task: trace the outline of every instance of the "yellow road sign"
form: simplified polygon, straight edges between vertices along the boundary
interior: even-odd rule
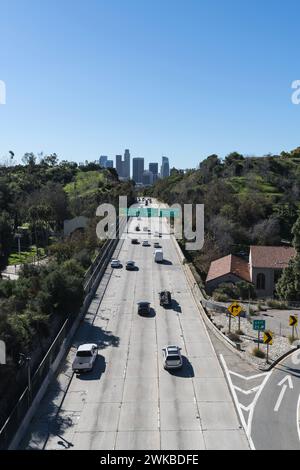
[[[238,302],[234,302],[228,307],[228,311],[232,314],[230,315],[237,316],[241,314],[242,308]]]
[[[290,315],[289,320],[289,325],[291,326],[295,326],[295,328],[298,324],[298,315]]]
[[[270,331],[266,331],[264,332],[263,343],[266,344],[272,345],[273,343],[273,333]]]

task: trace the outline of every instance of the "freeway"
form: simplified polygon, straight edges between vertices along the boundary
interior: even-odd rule
[[[26,448],[63,449],[119,449],[123,450],[140,449],[249,449],[248,441],[239,421],[230,391],[211,341],[190,290],[173,240],[163,236],[160,240],[164,254],[164,264],[156,264],[153,259],[153,240],[149,239],[152,247],[131,244],[130,238],[120,241],[117,254],[123,265],[123,269],[107,270],[108,283],[102,298],[98,291],[93,302],[93,312],[89,312],[77,334],[72,350],[63,367],[57,383],[63,383],[64,377],[69,376],[62,405],[56,403],[57,396],[50,400],[48,393],[42,402],[23,444]],[[67,373],[74,349],[81,342],[96,342],[100,348],[94,370],[90,373],[79,375]],[[172,373],[165,371],[162,365],[162,348],[170,343],[182,347],[184,362],[182,370]],[[158,293],[165,289],[170,290],[174,299],[173,309],[165,310],[160,306]],[[152,313],[148,319],[137,315],[137,303],[141,300],[151,301]],[[146,234],[134,231],[138,221],[130,219],[129,229],[130,237],[145,239]],[[131,272],[125,271],[125,262],[134,259],[139,269]],[[159,219],[152,219],[151,233],[159,229]],[[139,223],[142,228],[150,224],[150,219],[143,218]],[[164,234],[167,230],[167,224],[163,221],[162,230]]]
[[[300,351],[298,350],[293,353],[281,361],[267,376],[261,390],[254,408],[250,433],[255,448],[259,450],[300,450],[299,414],[300,408]]]

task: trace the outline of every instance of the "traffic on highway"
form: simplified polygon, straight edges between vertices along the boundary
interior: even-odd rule
[[[139,221],[131,217],[127,236],[120,240],[106,273],[98,288],[89,310],[75,336],[71,350],[62,365],[60,373],[40,404],[36,417],[32,420],[20,448],[29,449],[84,449],[105,450],[172,449],[176,450],[203,449],[249,449],[249,442],[245,431],[242,427],[226,378],[198,308],[192,295],[176,245],[176,240],[169,236],[169,228],[166,218],[143,218]],[[151,201],[139,201],[136,207],[143,207]],[[57,394],[58,384],[63,385]],[[159,207],[152,200],[152,207]]]

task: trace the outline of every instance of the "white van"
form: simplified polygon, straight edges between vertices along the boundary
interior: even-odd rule
[[[163,250],[161,249],[156,249],[154,253],[154,260],[157,264],[158,263],[163,261]]]

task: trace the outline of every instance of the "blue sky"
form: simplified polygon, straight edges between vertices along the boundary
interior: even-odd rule
[[[300,5],[297,0],[201,0],[0,0],[0,80],[5,81],[7,90],[6,105],[0,106],[0,158],[13,149],[19,159],[26,152],[57,153],[61,159],[80,161],[97,159],[101,154],[112,156],[129,148],[133,156],[144,156],[147,162],[160,160],[163,154],[170,156],[171,164],[182,168],[194,166],[208,154],[217,153],[222,157],[231,151],[258,155],[292,149],[300,145],[300,106],[293,105],[291,83],[300,78],[299,55],[299,23]]]

